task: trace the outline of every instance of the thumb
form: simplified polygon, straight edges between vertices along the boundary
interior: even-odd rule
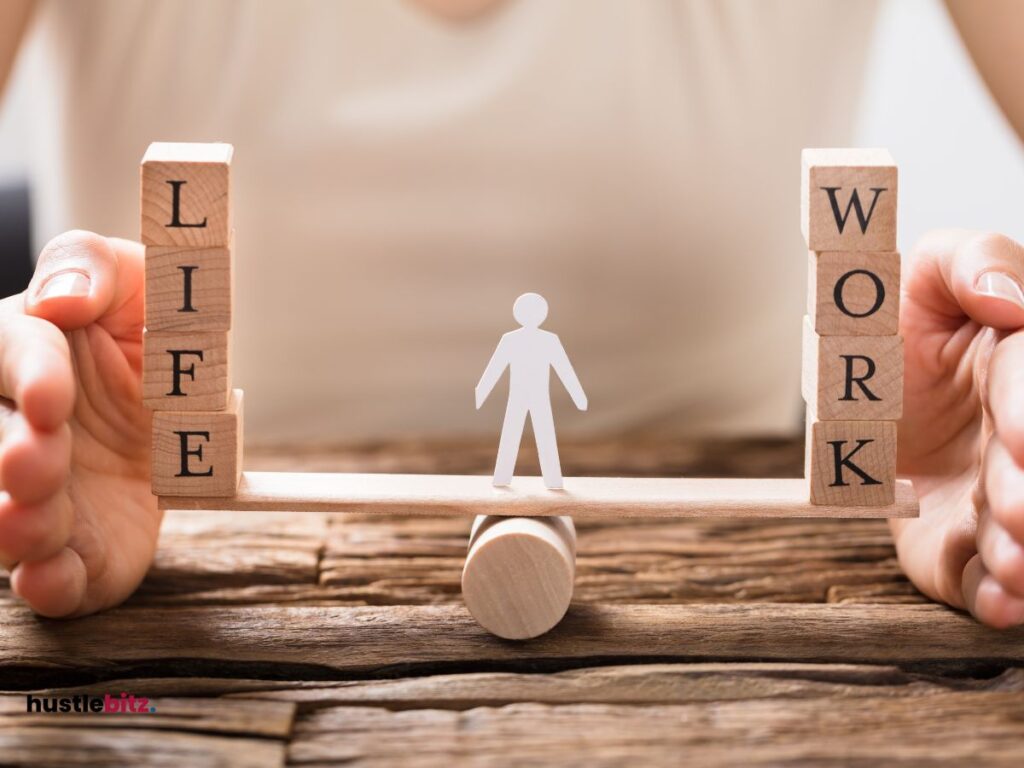
[[[64,331],[74,330],[101,320],[115,336],[141,324],[143,300],[143,246],[127,241],[106,238],[91,232],[74,230],[62,234],[50,241],[41,252],[34,275],[25,294],[25,313],[50,321]]]
[[[937,295],[930,291],[936,309],[944,315],[967,317],[979,324],[1000,330],[1011,331],[1024,328],[1024,247],[1007,237],[997,234],[961,231],[938,232],[928,235],[918,247],[907,290],[910,297],[917,299],[921,281],[934,282],[935,266],[943,284]]]

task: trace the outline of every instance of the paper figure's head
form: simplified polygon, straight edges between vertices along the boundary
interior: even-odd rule
[[[537,293],[526,293],[517,298],[514,304],[513,313],[515,320],[524,327],[538,327],[546,318],[548,311],[547,301]]]

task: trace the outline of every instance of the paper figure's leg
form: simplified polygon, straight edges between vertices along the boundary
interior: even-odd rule
[[[552,412],[549,404],[545,404],[531,409],[530,414],[542,473],[546,487],[550,489],[562,489],[563,483]]]
[[[493,482],[494,486],[506,486],[511,483],[516,463],[526,419],[527,410],[524,405],[514,404],[511,399],[507,407],[501,434]]]

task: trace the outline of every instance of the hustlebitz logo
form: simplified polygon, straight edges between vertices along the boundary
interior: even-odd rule
[[[79,694],[72,696],[36,696],[30,694],[26,696],[26,713],[64,714],[71,713],[116,714],[152,714],[157,712],[156,706],[150,699],[121,691],[120,696],[107,693],[101,695]]]

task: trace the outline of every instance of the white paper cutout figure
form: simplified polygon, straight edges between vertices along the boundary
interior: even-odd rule
[[[494,486],[506,486],[511,483],[527,415],[531,418],[544,482],[548,489],[561,489],[563,485],[550,398],[550,372],[553,368],[579,410],[585,411],[588,406],[587,398],[557,335],[538,328],[547,316],[548,306],[544,298],[537,293],[525,293],[514,302],[513,316],[522,327],[503,335],[475,390],[477,410],[482,406],[506,368],[510,369],[509,399],[504,419],[493,481]]]

